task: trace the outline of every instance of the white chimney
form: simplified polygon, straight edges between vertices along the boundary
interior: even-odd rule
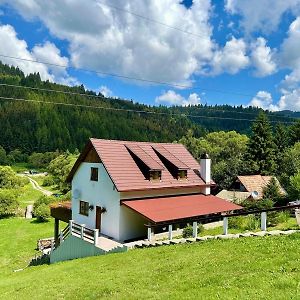
[[[206,184],[208,184],[210,185],[204,188],[204,193],[205,195],[209,195],[210,193],[211,172],[211,160],[207,154],[206,153],[202,155],[200,159],[200,174],[202,178]]]

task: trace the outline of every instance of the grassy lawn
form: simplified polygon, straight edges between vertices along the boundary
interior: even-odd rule
[[[21,208],[26,208],[27,205],[32,204],[40,197],[43,195],[40,191],[37,190],[32,187],[31,183],[30,182],[23,187],[18,190],[18,195],[19,193],[18,199]]]
[[[30,164],[23,162],[19,163],[14,163],[12,166],[11,164],[11,168],[16,172],[19,173],[30,170],[31,168]]]
[[[58,193],[60,192],[56,185],[50,186],[43,186],[43,181],[44,183],[45,176],[32,176],[31,178],[35,180],[43,189],[50,191],[54,193]]]
[[[51,236],[53,223],[38,224],[19,219],[0,220],[0,234],[1,238],[0,249],[0,299],[142,299],[295,299],[300,299],[300,252],[299,247],[300,235],[253,238],[245,238],[230,240],[214,240],[206,242],[135,250],[124,253],[97,257],[93,257],[37,267],[31,267],[19,272],[12,272],[12,270],[24,267],[28,259],[33,253],[37,238]]]

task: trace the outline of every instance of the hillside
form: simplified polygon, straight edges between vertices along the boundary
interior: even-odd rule
[[[201,243],[167,246],[137,250],[132,250],[126,253],[81,259],[50,265],[31,267],[15,272],[13,270],[24,268],[28,260],[33,254],[33,249],[38,238],[52,235],[53,226],[52,222],[40,224],[20,219],[6,219],[0,221],[0,233],[4,238],[0,245],[0,279],[1,299],[142,299],[199,299],[298,299],[300,294],[299,285],[300,278],[299,267],[299,234],[288,236],[237,239],[229,240],[217,240]]]
[[[17,68],[12,67],[0,63],[0,97],[27,99],[44,102],[38,103],[0,99],[0,121],[1,125],[0,144],[8,151],[18,148],[23,151],[29,153],[36,151],[44,152],[58,149],[63,150],[69,149],[73,151],[77,148],[81,149],[88,137],[93,137],[113,139],[164,141],[172,141],[180,139],[189,129],[193,129],[195,137],[203,136],[207,131],[228,130],[235,130],[242,133],[248,133],[251,122],[246,120],[253,120],[260,110],[256,108],[233,107],[225,105],[212,107],[204,105],[189,107],[151,107],[126,100],[109,98],[104,97],[91,91],[86,91],[83,86],[71,87],[41,81],[39,74],[33,74],[26,76]],[[287,122],[292,120],[275,114],[268,113],[271,120]],[[51,103],[73,104],[87,106],[97,106],[101,109],[83,107],[55,105]],[[28,88],[19,88],[8,85],[15,85]],[[134,110],[140,112],[136,113],[125,110]],[[59,92],[50,92],[46,90],[54,90]],[[84,95],[75,95],[71,93],[79,93]],[[44,92],[35,89],[44,89]]]

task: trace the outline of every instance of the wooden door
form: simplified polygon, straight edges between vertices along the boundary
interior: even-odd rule
[[[102,211],[101,207],[97,206],[96,207],[96,229],[99,229],[99,232],[101,232],[101,215]]]

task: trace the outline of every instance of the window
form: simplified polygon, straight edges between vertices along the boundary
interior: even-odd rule
[[[187,177],[187,170],[179,170],[178,173],[178,179],[186,179]]]
[[[82,215],[88,216],[89,214],[89,203],[84,201],[80,201],[79,213]]]
[[[91,171],[91,175],[90,180],[93,181],[98,181],[98,168],[93,168],[92,166]]]
[[[161,180],[161,171],[156,171],[150,170],[150,180]]]

